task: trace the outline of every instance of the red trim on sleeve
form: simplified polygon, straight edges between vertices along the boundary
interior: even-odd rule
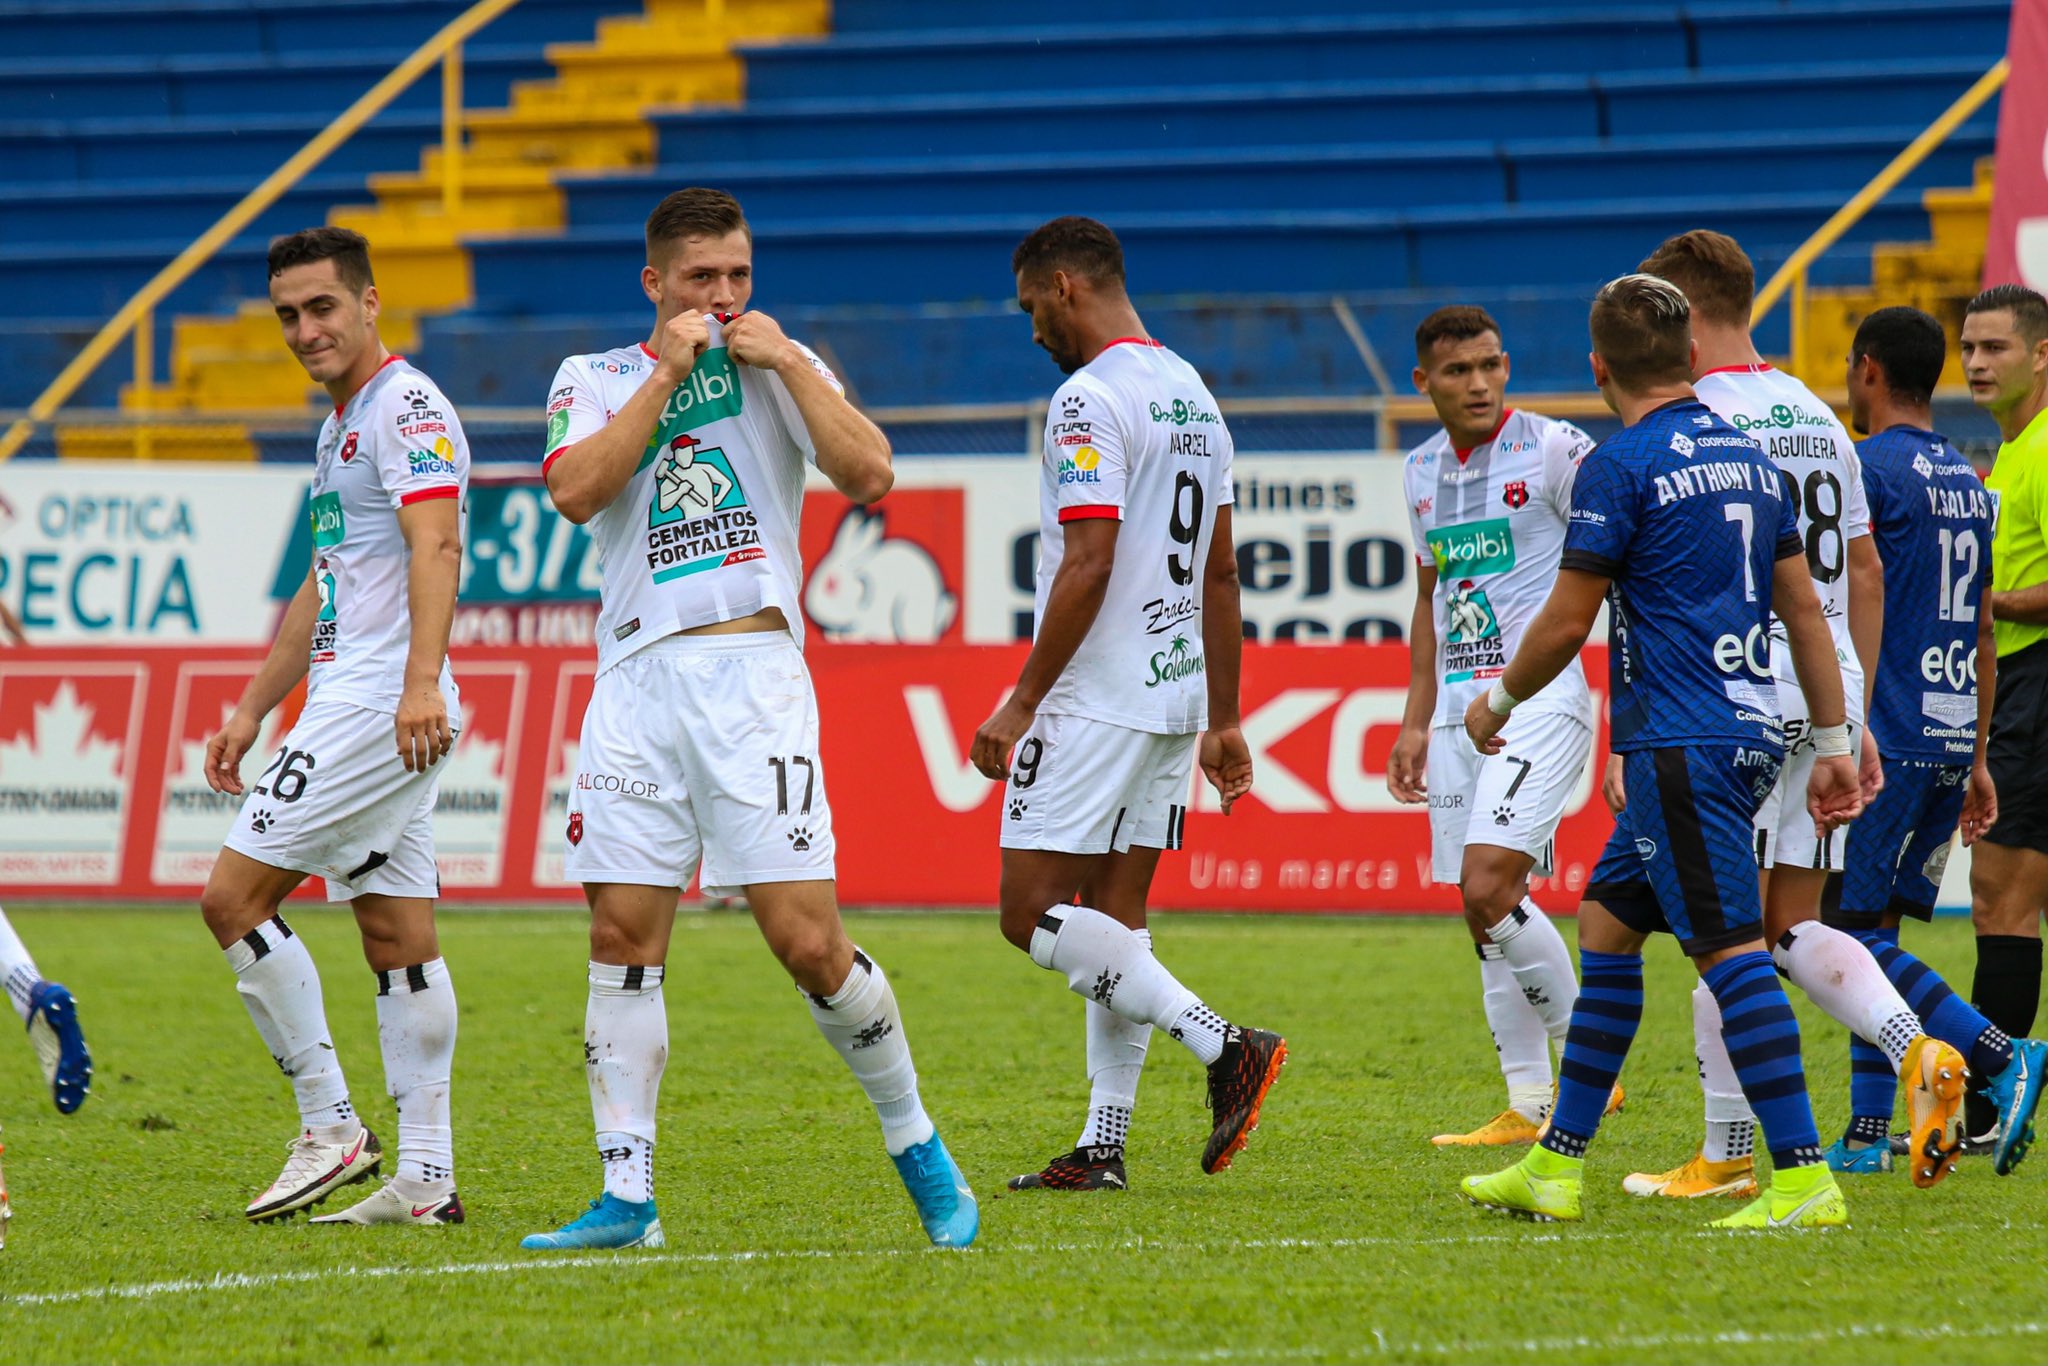
[[[1701,378],[1714,374],[1729,373],[1760,374],[1771,372],[1774,367],[1768,362],[1716,367],[1701,373]]]
[[[1507,407],[1493,432],[1483,441],[1471,447],[1461,448],[1453,447],[1454,454],[1461,464],[1465,463],[1473,452],[1481,446],[1490,446],[1498,439],[1508,422],[1515,414],[1515,409]]]
[[[1105,351],[1111,347],[1123,344],[1129,344],[1159,348],[1163,348],[1163,343],[1155,339],[1131,336],[1127,336],[1114,339],[1106,343],[1104,347]]]
[[[411,505],[419,502],[445,498],[458,498],[460,491],[457,486],[438,486],[402,494],[398,504],[402,507]]]
[[[1060,508],[1057,519],[1062,523],[1078,520],[1101,518],[1121,520],[1121,508],[1114,505],[1079,505]]]
[[[651,348],[643,341],[638,344],[639,348],[651,359],[659,360],[659,354]]]

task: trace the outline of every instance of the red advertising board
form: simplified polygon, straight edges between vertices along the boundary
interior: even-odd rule
[[[0,895],[170,899],[196,894],[235,806],[197,778],[200,747],[258,660],[249,650],[172,648],[19,650],[0,657]],[[1430,884],[1426,812],[1392,802],[1383,779],[1407,684],[1406,652],[1399,646],[1248,646],[1243,672],[1244,724],[1257,764],[1254,793],[1224,817],[1198,778],[1183,853],[1163,859],[1153,899],[1158,907],[1229,910],[1406,911],[1455,909],[1455,893]],[[973,906],[995,901],[1000,792],[966,760],[970,738],[1014,680],[1025,646],[818,645],[808,653],[821,709],[824,769],[835,801],[841,896],[848,905]],[[464,695],[465,734],[443,777],[436,826],[446,898],[471,903],[578,900],[560,870],[575,747],[595,665],[581,648],[465,648],[455,660]],[[1559,871],[1535,890],[1547,907],[1571,909],[1611,824],[1594,788],[1604,741],[1559,834]],[[1589,674],[1601,678],[1599,652],[1589,652]],[[261,740],[276,745],[284,717]]]
[[[2011,70],[2001,96],[1995,158],[1995,184],[1982,283],[1986,288],[2005,283],[2022,283],[2038,289],[2048,288],[2048,160],[2048,44],[2048,4],[2040,0],[2021,0],[2012,7],[2007,53]]]

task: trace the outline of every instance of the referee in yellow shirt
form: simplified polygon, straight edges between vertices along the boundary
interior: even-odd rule
[[[1995,699],[1986,757],[1997,792],[1996,825],[1975,844],[1971,876],[1972,917],[1979,951],[1971,1002],[1993,1024],[2017,1039],[2032,1034],[2042,983],[2041,917],[2048,908],[2048,298],[2022,285],[2001,285],[1981,292],[1968,305],[1961,336],[1961,360],[1973,399],[1996,419],[2003,439],[1993,469],[1984,481],[1995,502],[1990,601],[1996,645]],[[1997,1121],[1989,1103],[1972,1093],[1967,1118],[1969,1139],[1980,1139]]]

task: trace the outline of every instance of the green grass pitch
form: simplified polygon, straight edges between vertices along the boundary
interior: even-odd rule
[[[442,939],[462,1004],[454,1099],[459,1180],[470,1222],[447,1229],[249,1227],[239,1212],[280,1166],[295,1115],[195,911],[14,909],[9,912],[47,972],[74,987],[99,1067],[92,1099],[75,1117],[56,1116],[26,1045],[0,1044],[0,1107],[17,1218],[0,1263],[0,1361],[45,1362],[1051,1362],[1604,1361],[2038,1361],[2048,1344],[2039,1280],[2048,1260],[2048,1158],[2002,1180],[1975,1158],[1934,1192],[1915,1191],[1904,1173],[1846,1180],[1854,1228],[1826,1235],[1708,1235],[1702,1225],[1733,1205],[1635,1201],[1619,1190],[1624,1173],[1682,1159],[1699,1125],[1684,962],[1668,940],[1651,944],[1646,1024],[1624,1076],[1629,1109],[1608,1122],[1590,1162],[1585,1225],[1545,1229],[1475,1212],[1455,1196],[1457,1177],[1504,1161],[1503,1151],[1432,1151],[1426,1135],[1489,1118],[1501,1096],[1464,931],[1452,920],[1162,917],[1155,924],[1164,961],[1228,1017],[1285,1031],[1294,1055],[1234,1169],[1205,1178],[1196,1164],[1206,1125],[1199,1068],[1169,1040],[1156,1039],[1132,1137],[1128,1194],[1002,1196],[1003,1180],[1071,1144],[1086,1099],[1079,1004],[1000,939],[989,915],[861,915],[851,928],[895,979],[931,1111],[983,1200],[983,1235],[966,1254],[926,1248],[865,1103],[744,917],[688,914],[677,931],[667,994],[671,1035],[657,1176],[666,1251],[555,1257],[519,1251],[518,1237],[570,1218],[599,1187],[580,1057],[585,923],[577,914],[444,913]],[[302,908],[291,917],[322,965],[329,1013],[358,1106],[389,1143],[396,1136],[376,1051],[371,981],[344,915]],[[1844,1036],[1803,1005],[1807,1063],[1825,1138],[1846,1115]],[[1969,977],[1969,929],[1951,920],[1907,939],[1956,982]]]

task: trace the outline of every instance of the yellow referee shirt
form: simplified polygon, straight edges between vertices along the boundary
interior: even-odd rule
[[[2016,438],[2001,445],[1993,468],[1983,481],[1994,497],[1995,517],[1992,588],[1999,592],[2010,592],[2048,582],[2048,473],[2048,410],[2043,410]],[[2002,658],[2048,637],[2048,626],[1997,620],[1993,621],[1997,654]]]

